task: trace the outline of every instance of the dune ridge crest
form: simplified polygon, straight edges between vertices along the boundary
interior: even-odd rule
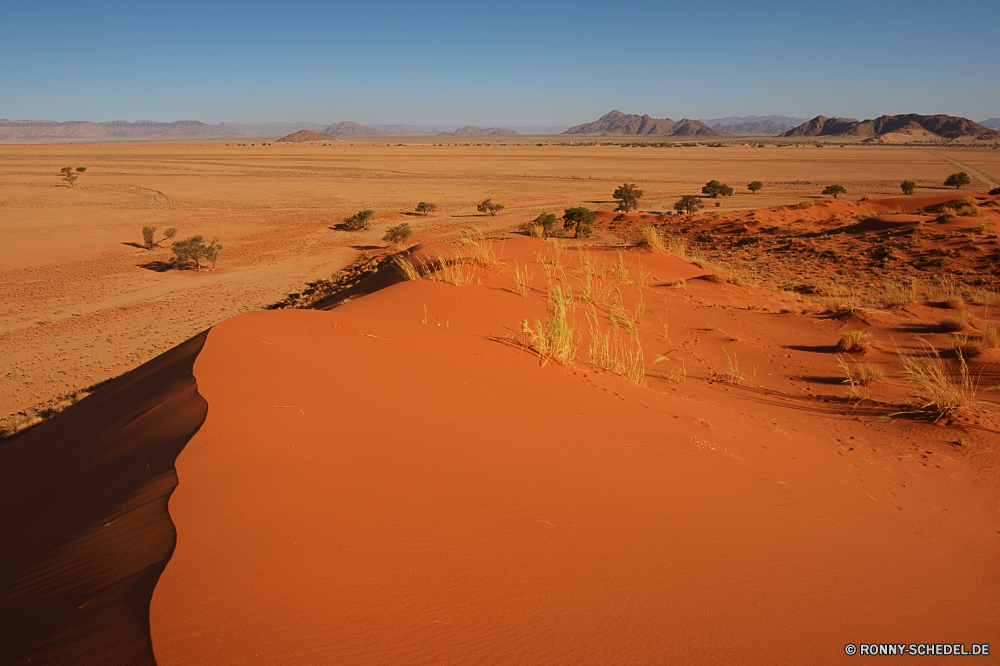
[[[173,551],[177,535],[167,511],[167,499],[178,483],[173,461],[205,420],[208,405],[199,394],[191,369],[207,338],[203,332],[117,379],[54,418],[0,447],[0,523],[4,535],[0,543],[0,664],[155,664],[150,641],[148,611],[153,589]]]

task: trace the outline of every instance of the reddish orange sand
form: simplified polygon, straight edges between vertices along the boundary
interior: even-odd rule
[[[153,651],[159,664],[410,664],[829,663],[843,659],[847,642],[1000,642],[996,425],[937,426],[921,420],[878,419],[839,400],[835,381],[825,398],[799,395],[805,378],[836,375],[836,363],[827,351],[845,325],[840,321],[736,310],[735,304],[763,295],[693,278],[706,272],[676,258],[629,254],[651,272],[645,298],[659,313],[670,307],[670,342],[657,340],[650,325],[641,334],[648,369],[655,354],[681,348],[691,377],[683,384],[651,376],[642,388],[586,364],[546,364],[514,342],[521,319],[544,316],[544,279],[535,254],[548,251],[543,241],[507,240],[502,258],[532,265],[536,290],[527,298],[512,293],[509,268],[461,288],[425,280],[400,283],[328,311],[280,311],[243,314],[213,327],[194,367],[199,392],[209,404],[207,420],[177,459],[178,486],[168,503],[178,545],[151,598],[150,621]],[[758,388],[737,387],[718,381],[723,347],[763,364]],[[677,277],[689,280],[686,291],[662,285]]]

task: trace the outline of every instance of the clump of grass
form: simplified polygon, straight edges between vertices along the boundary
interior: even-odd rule
[[[938,276],[925,288],[925,297],[928,302],[946,303],[953,302],[953,298],[963,298],[964,285],[951,274]]]
[[[456,286],[460,286],[472,282],[472,273],[468,268],[463,257],[459,254],[449,258],[439,255],[436,264],[430,266],[426,266],[424,271],[429,279],[434,281],[445,282]]]
[[[913,280],[903,282],[885,281],[880,287],[878,293],[878,304],[883,309],[888,309],[905,305],[915,302],[919,299],[919,291],[917,281]]]
[[[824,306],[826,306],[826,311],[834,315],[852,315],[864,310],[863,298],[857,292],[850,288],[839,286],[835,286],[826,290],[828,295],[821,299]]]
[[[913,356],[900,355],[904,374],[917,392],[918,404],[917,411],[929,411],[937,415],[936,420],[973,407],[977,404],[976,394],[977,383],[973,378],[964,357],[958,352],[958,371],[949,371],[937,351],[927,344],[923,351]]]
[[[499,264],[498,258],[494,249],[493,242],[484,235],[478,228],[473,227],[463,231],[460,242],[465,250],[470,261],[480,267],[489,270],[493,270],[497,268]]]
[[[526,265],[522,266],[516,260],[514,263],[514,271],[515,283],[513,291],[522,296],[527,296],[532,284],[532,274]]]
[[[956,335],[953,344],[953,348],[956,353],[963,358],[972,358],[981,354],[985,351],[985,347],[981,338],[970,337],[968,336]]]
[[[943,305],[950,309],[957,309],[963,306],[965,303],[964,297],[960,295],[953,295],[948,297],[942,301]]]
[[[974,318],[974,314],[969,310],[962,310],[953,316],[947,317],[942,320],[940,325],[943,330],[949,332],[958,332],[963,330],[966,324],[971,322]]]
[[[853,330],[844,333],[841,337],[836,346],[837,350],[844,353],[856,353],[865,354],[878,346],[872,334],[866,331],[858,330]]]
[[[418,268],[416,268],[407,258],[400,256],[394,257],[394,263],[407,280],[415,280],[419,279],[423,276]]]
[[[682,259],[689,259],[688,251],[688,247],[685,239],[673,235],[666,243],[666,251]]]
[[[572,319],[572,293],[566,294],[560,285],[556,284],[549,287],[547,318],[544,324],[537,318],[533,329],[526,318],[522,323],[521,332],[529,347],[537,352],[544,366],[551,359],[569,363],[575,358],[575,331]]]
[[[681,278],[666,283],[666,286],[672,287],[680,289],[686,289],[687,284],[685,279]]]
[[[637,385],[645,385],[645,372],[644,359],[641,344],[637,335],[630,332],[628,341],[621,336],[617,324],[609,333],[602,333],[599,321],[595,313],[587,313],[590,326],[591,340],[588,346],[588,362],[611,372]]]
[[[669,352],[657,356],[653,363],[654,366],[661,362],[666,362],[672,364],[665,376],[668,382],[677,383],[682,383],[686,382],[687,373],[686,372],[686,365],[683,357],[676,359],[669,358]],[[679,366],[673,366],[674,362],[679,362]]]
[[[981,338],[981,343],[985,349],[996,349],[1000,348],[1000,328],[991,325],[984,328]]]
[[[662,252],[667,249],[660,234],[656,227],[651,225],[644,225],[635,230],[636,238],[635,243],[636,247],[645,248],[654,252]]]
[[[846,376],[845,382],[848,386],[846,393],[846,398],[859,402],[870,399],[871,393],[868,387],[875,381],[885,379],[880,369],[869,363],[855,363],[855,369],[851,368],[848,361],[842,356],[838,354],[837,359]]]
[[[727,350],[723,346],[723,350],[726,357],[726,370],[723,374],[731,384],[739,386],[744,379],[743,375],[740,370],[739,361],[737,353],[735,351],[731,357]]]
[[[799,314],[799,309],[794,306],[789,306],[787,305],[780,308],[779,313],[784,314]]]

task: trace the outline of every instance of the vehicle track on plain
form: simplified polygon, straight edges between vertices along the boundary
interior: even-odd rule
[[[973,169],[955,160],[945,156],[935,151],[928,149],[924,149],[929,153],[949,162],[965,171],[970,175],[978,179],[991,188],[1000,187],[1000,184],[999,184],[980,172]]]

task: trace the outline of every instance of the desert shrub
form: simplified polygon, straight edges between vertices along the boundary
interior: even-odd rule
[[[684,211],[689,214],[693,214],[702,207],[700,199],[693,195],[685,195],[674,204],[674,208],[679,211]]]
[[[370,222],[374,215],[374,210],[370,209],[365,209],[350,217],[344,218],[343,224],[346,229],[354,231],[365,230],[369,228]]]
[[[142,229],[143,246],[148,250],[152,249],[154,245],[154,234],[156,230],[156,227],[150,226],[144,226]]]
[[[416,207],[416,212],[424,216],[428,215],[428,214],[437,210],[437,205],[433,203],[423,202],[419,202]]]
[[[213,270],[223,247],[217,238],[207,243],[201,235],[195,235],[183,241],[173,242],[171,248],[175,256],[175,262],[178,268],[182,268],[189,262],[194,262],[196,269],[200,272],[202,266],[201,259],[207,260]]]
[[[763,185],[761,181],[752,181],[747,185],[747,189],[754,194],[763,188]]]
[[[500,204],[493,203],[491,199],[487,199],[477,205],[477,210],[482,213],[494,216],[501,210],[506,207]]]
[[[636,237],[635,244],[638,247],[643,247],[655,252],[661,252],[666,250],[662,237],[654,225],[644,225],[635,230]]]
[[[985,349],[996,349],[1000,348],[1000,328],[992,325],[987,325],[983,330],[981,341]]]
[[[878,346],[872,334],[866,331],[858,330],[844,332],[836,346],[837,350],[844,353],[858,353],[865,354]]]
[[[685,238],[677,236],[671,236],[667,242],[666,251],[682,259],[689,259],[688,248]]]
[[[639,199],[643,197],[644,193],[634,184],[625,183],[614,191],[613,196],[617,203],[619,208],[623,213],[627,213],[631,210],[637,208]]]
[[[558,219],[553,213],[542,213],[533,220],[529,222],[521,223],[519,230],[533,237],[543,238],[552,235]]]
[[[564,210],[563,221],[564,231],[574,230],[575,238],[581,235],[588,236],[592,233],[592,225],[596,218],[596,214],[585,207],[575,207]]]
[[[916,182],[909,180],[904,180],[901,184],[901,188],[902,192],[906,195],[911,195],[915,192],[916,186]]]
[[[966,324],[971,322],[974,318],[974,314],[969,310],[964,310],[954,315],[943,319],[940,325],[943,330],[949,332],[957,332],[963,330]]]
[[[407,222],[403,222],[399,224],[388,228],[386,233],[381,240],[396,244],[403,242],[411,236],[412,230]]]

